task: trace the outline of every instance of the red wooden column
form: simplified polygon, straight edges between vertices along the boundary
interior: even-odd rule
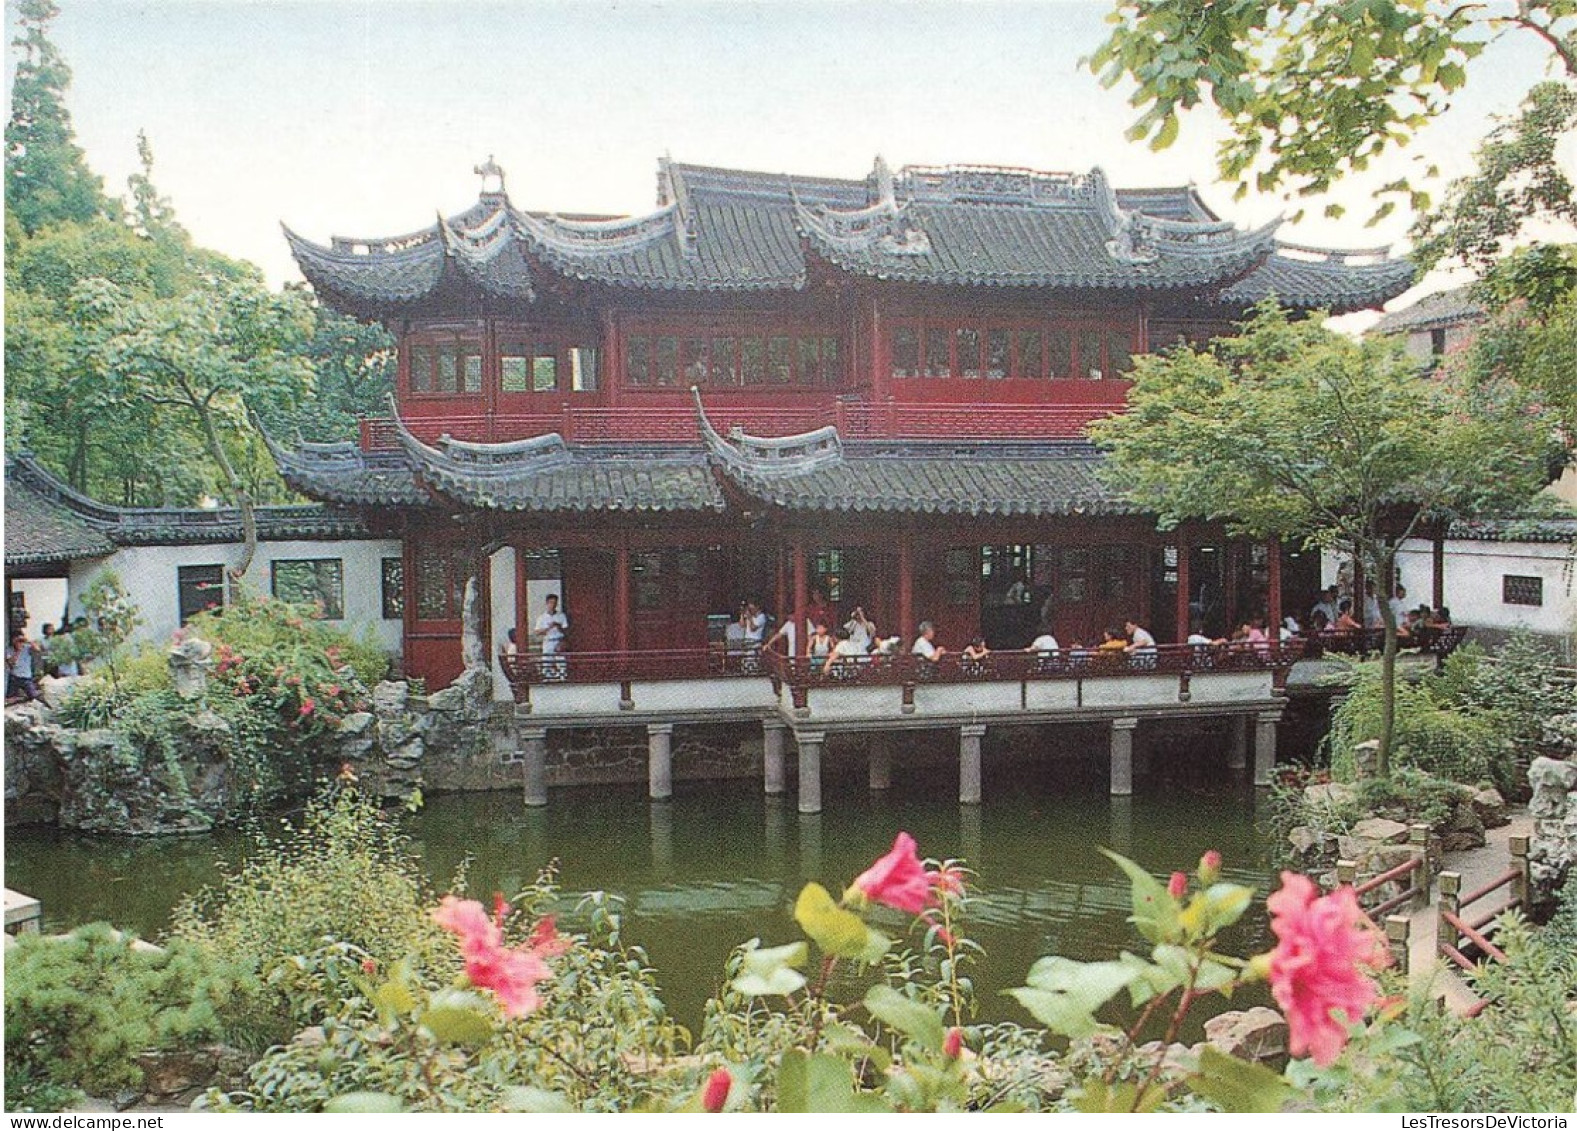
[[[1281,544],[1278,539],[1270,539],[1267,545],[1267,591],[1268,615],[1267,634],[1272,642],[1279,641],[1282,618]]]
[[[1190,598],[1191,594],[1190,561],[1191,553],[1188,538],[1180,526],[1177,532],[1177,583],[1176,606],[1176,643],[1185,643],[1191,630]]]
[[[785,622],[791,615],[787,562],[783,549],[780,545],[775,555],[775,607],[780,624]]]
[[[1445,537],[1443,531],[1437,533],[1433,540],[1432,549],[1432,591],[1431,608],[1438,610],[1445,605]]]
[[[620,652],[630,651],[632,624],[631,601],[631,556],[627,546],[619,546],[615,553],[614,584],[615,649]]]
[[[1238,609],[1239,595],[1239,576],[1241,561],[1238,542],[1226,541],[1222,548],[1224,560],[1223,572],[1224,604],[1230,629],[1236,629],[1241,623],[1242,610]]]
[[[796,618],[795,635],[795,654],[801,656],[808,655],[809,634],[803,622],[805,611],[809,605],[807,552],[803,543],[796,541],[792,548],[792,571],[794,594],[794,607],[790,615]]]

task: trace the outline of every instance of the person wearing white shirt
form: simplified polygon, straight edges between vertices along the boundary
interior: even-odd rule
[[[927,620],[920,623],[919,628],[919,634],[911,649],[912,654],[917,655],[928,661],[934,662],[945,654],[945,649],[934,643],[935,629],[933,622]]]
[[[1154,636],[1130,619],[1125,626],[1130,642],[1125,650],[1131,654],[1154,654],[1156,650],[1156,642]]]
[[[541,640],[543,660],[542,668],[544,677],[551,679],[564,679],[567,673],[562,655],[568,627],[568,617],[558,609],[558,596],[550,593],[545,600],[546,609],[537,619],[532,633]]]
[[[1049,628],[1045,628],[1035,640],[1023,650],[1026,652],[1054,652],[1060,650],[1060,645]]]
[[[844,626],[851,644],[862,654],[869,652],[877,638],[876,628],[866,615],[862,607],[857,606],[853,611],[850,619]]]
[[[1408,611],[1406,600],[1407,592],[1404,586],[1398,585],[1395,590],[1395,594],[1388,602],[1391,608],[1396,623],[1400,625],[1405,623]]]
[[[834,670],[835,666],[845,672],[853,670],[845,665],[854,665],[866,656],[867,649],[857,646],[847,629],[839,629],[838,637],[822,668],[822,675],[827,676],[838,674]]]

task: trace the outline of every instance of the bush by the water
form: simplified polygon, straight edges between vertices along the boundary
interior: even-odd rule
[[[259,836],[247,860],[222,882],[181,903],[173,914],[172,937],[254,972],[265,986],[243,1018],[252,1044],[275,1042],[336,1012],[343,997],[354,992],[350,979],[366,961],[390,963],[403,958],[431,977],[450,977],[458,966],[452,948],[429,914],[437,898],[424,876],[414,849],[393,819],[355,789],[339,784],[310,801],[299,824],[284,824],[278,837]]]
[[[259,988],[251,974],[223,957],[180,942],[160,951],[132,947],[132,939],[97,923],[60,938],[24,934],[5,953],[5,1096],[7,1110],[59,1110],[83,1091],[102,1096],[139,1087],[144,1077],[137,1058],[146,1051],[188,1048],[229,1037],[239,1003]]]
[[[180,764],[181,751],[192,742],[191,721],[200,712],[209,712],[224,724],[204,730],[206,740],[221,743],[234,776],[226,818],[305,792],[339,722],[351,711],[367,709],[368,686],[386,674],[387,658],[377,646],[314,618],[313,611],[266,597],[244,595],[234,603],[196,616],[176,636],[210,643],[208,689],[198,702],[183,700],[175,693],[167,644],[146,644],[129,656],[94,666],[93,674],[73,691],[59,710],[60,722],[80,728],[108,728],[117,735],[116,757],[162,774],[178,795],[189,796]]]

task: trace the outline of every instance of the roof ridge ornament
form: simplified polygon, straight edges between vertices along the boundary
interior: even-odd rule
[[[481,180],[481,187],[479,195],[484,198],[492,196],[502,197],[506,195],[505,184],[505,170],[495,162],[494,155],[490,154],[485,162],[474,167],[473,171]],[[496,186],[490,189],[488,184],[489,178],[496,179]]]
[[[731,429],[727,437],[720,435],[712,425],[704,409],[699,388],[692,384],[691,389],[700,429],[710,458],[728,474],[757,478],[783,478],[801,475],[843,462],[843,452],[841,439],[835,426],[828,426],[808,432],[780,437],[759,437],[746,434],[738,425]]]

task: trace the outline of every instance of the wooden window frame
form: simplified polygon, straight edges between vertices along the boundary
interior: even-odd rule
[[[444,400],[467,399],[481,402],[486,399],[491,376],[497,369],[496,358],[490,357],[486,327],[474,324],[429,326],[407,332],[400,341],[398,356],[398,386],[402,399],[421,400]],[[433,364],[432,379],[436,387],[440,355],[447,350],[455,354],[456,388],[452,391],[433,388],[417,390],[412,355],[414,350],[423,348],[432,351]],[[476,391],[465,390],[465,357],[477,356],[480,372]]]
[[[622,327],[620,333],[618,385],[621,392],[636,394],[686,391],[693,384],[707,391],[747,391],[772,395],[795,395],[810,390],[846,388],[849,383],[846,336],[840,329],[811,321],[791,320],[733,320],[699,319],[692,322],[640,321]],[[657,381],[659,342],[673,338],[675,381],[668,385]],[[647,379],[640,383],[632,381],[631,355],[643,349],[647,358]],[[732,366],[720,367],[714,362],[714,347],[723,342],[732,344]],[[781,364],[774,365],[774,343],[787,342],[787,381],[773,378],[784,371]],[[760,344],[760,380],[753,379],[747,361],[755,342]],[[835,343],[830,380],[826,356],[828,340]],[[807,364],[806,343],[812,344],[816,364]],[[713,380],[717,374],[730,374],[733,379]],[[644,343],[632,350],[632,342]]]
[[[1128,380],[1137,351],[1138,328],[1086,318],[1063,319],[949,318],[930,316],[906,316],[889,320],[884,329],[882,348],[887,380],[894,382],[953,380],[1062,381],[1089,381],[1091,369],[1098,369],[1103,380]],[[895,363],[897,334],[914,334],[917,365],[912,376],[901,374]],[[993,333],[1008,335],[1008,371],[1001,377],[990,377],[990,343]],[[960,337],[967,332],[974,332],[979,348],[978,371],[967,377],[960,356]],[[1023,334],[1039,334],[1040,355],[1037,373],[1025,373],[1022,355]],[[1068,373],[1053,373],[1053,337],[1059,333],[1067,337]],[[946,340],[947,373],[932,375],[930,363],[933,338]],[[1113,338],[1128,340],[1127,365],[1115,371],[1111,363]],[[1097,365],[1088,364],[1083,356],[1087,338],[1099,340]]]

